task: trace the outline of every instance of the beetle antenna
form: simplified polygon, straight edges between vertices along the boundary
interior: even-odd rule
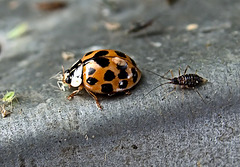
[[[165,77],[166,73],[165,75],[159,75],[159,74],[154,72],[147,69],[143,69],[153,74],[165,79],[170,80],[172,79]]]
[[[143,69],[146,70],[148,72],[149,72],[160,77],[162,76],[160,75],[159,74],[154,72],[147,69]]]
[[[169,84],[172,82],[167,82],[162,84],[161,84],[157,86],[152,89],[146,94],[143,96],[146,96],[152,92],[154,90],[162,86],[162,85]]]

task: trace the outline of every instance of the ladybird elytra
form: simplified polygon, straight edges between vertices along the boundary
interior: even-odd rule
[[[83,88],[95,99],[99,108],[101,108],[99,103],[95,94],[112,94],[120,92],[126,92],[133,87],[138,83],[141,77],[141,71],[137,68],[136,64],[133,59],[132,59],[127,55],[119,51],[113,50],[97,50],[86,53],[83,58],[79,60],[63,73],[63,82],[69,85],[69,87],[78,87],[78,89],[68,96],[68,100],[72,98]]]

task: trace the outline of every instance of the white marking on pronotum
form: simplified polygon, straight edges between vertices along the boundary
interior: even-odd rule
[[[71,82],[71,86],[76,87],[80,86],[82,82],[82,77],[83,69],[83,65],[80,66],[75,70],[73,75],[72,78]]]

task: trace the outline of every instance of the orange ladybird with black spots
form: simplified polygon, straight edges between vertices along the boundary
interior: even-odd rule
[[[72,92],[68,97],[69,101],[71,99],[84,88],[96,101],[98,107],[101,108],[101,107],[95,93],[100,94],[106,94],[111,95],[120,92],[126,92],[133,87],[138,83],[141,77],[141,73],[133,59],[132,59],[127,55],[119,51],[113,50],[97,50],[86,53],[83,58],[74,63],[71,68],[67,69],[63,74],[63,83],[69,84],[69,87],[78,87],[78,89]]]

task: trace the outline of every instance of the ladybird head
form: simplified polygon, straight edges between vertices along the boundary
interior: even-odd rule
[[[63,68],[63,83],[70,84],[71,84],[70,70],[69,69],[65,71],[64,70]]]
[[[69,85],[69,86],[76,87],[80,86],[82,83],[82,65],[78,66],[77,68],[70,71],[69,69],[65,71],[64,70],[63,68],[63,81],[62,79],[63,83],[65,83]]]

